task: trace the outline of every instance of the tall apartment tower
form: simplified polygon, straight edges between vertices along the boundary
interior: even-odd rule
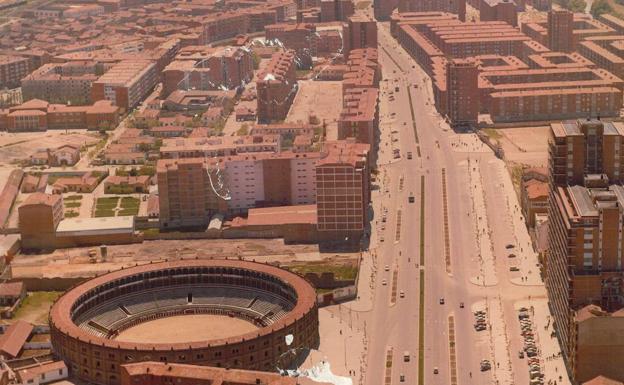
[[[375,21],[363,16],[353,16],[349,18],[348,23],[343,34],[343,40],[344,52],[347,56],[350,50],[368,48],[377,48],[378,43],[377,38],[377,25]]]
[[[369,144],[359,143],[354,143],[350,141],[340,141],[325,143],[325,155],[317,162],[316,173],[317,215],[319,240],[324,241],[337,241],[343,243],[351,243],[359,241],[365,229],[370,198],[369,184],[370,172],[368,162]]]
[[[552,183],[559,186],[584,184],[585,176],[589,174],[606,174],[610,183],[622,183],[624,179],[624,152],[622,147],[624,143],[624,127],[621,123],[607,122],[589,119],[584,121],[568,121],[551,124],[551,135],[549,143],[549,169]]]
[[[549,201],[548,251],[544,260],[545,281],[555,328],[567,363],[576,383],[582,383],[600,375],[620,381],[624,380],[623,360],[612,358],[624,356],[624,316],[624,271],[622,261],[624,246],[624,194],[621,146],[624,139],[624,124],[594,120],[568,121],[551,125],[551,137],[549,141],[549,166],[551,186]]]
[[[258,74],[257,89],[257,115],[259,123],[268,123],[285,119],[296,94],[297,89],[296,68],[296,53],[292,50],[282,51],[274,54],[265,69]]]
[[[375,19],[379,21],[385,21],[389,19],[393,11],[398,5],[398,0],[373,0],[374,14]]]
[[[574,51],[574,39],[573,32],[574,28],[573,13],[567,10],[550,10],[548,14],[548,41],[549,47],[552,51],[565,52],[570,52]]]
[[[453,125],[473,125],[478,122],[479,104],[478,77],[479,72],[476,61],[469,59],[453,59],[447,63],[446,71],[447,93],[447,109],[448,116]]]
[[[213,214],[227,210],[226,202],[215,194],[211,182],[210,176],[216,177],[216,169],[207,162],[198,162],[196,158],[187,159],[165,160],[159,161],[157,167],[158,188],[159,194],[160,224],[163,229],[186,227],[200,227],[208,224]]]

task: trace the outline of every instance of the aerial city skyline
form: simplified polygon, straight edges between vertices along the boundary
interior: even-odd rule
[[[470,385],[624,385],[624,119],[624,5],[615,0],[135,0],[0,0],[0,385],[312,385]]]

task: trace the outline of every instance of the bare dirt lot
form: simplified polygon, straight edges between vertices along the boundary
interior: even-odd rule
[[[544,167],[547,165],[548,153],[548,140],[551,127],[545,126],[540,127],[530,127],[497,129],[487,129],[486,132],[493,141],[499,143],[503,148],[505,155],[505,161],[525,165],[529,167]]]
[[[232,317],[216,315],[200,314],[202,315],[185,315],[162,318],[139,324],[121,332],[115,339],[120,341],[131,342],[171,343],[204,341],[241,335],[258,329],[255,325],[244,320]]]
[[[92,144],[98,141],[97,134],[83,130],[71,130],[67,133],[63,130],[50,131],[44,132],[10,133],[0,133],[0,163],[7,164],[23,159],[26,159],[40,149],[55,148],[65,144],[71,144],[79,146]]]
[[[326,121],[327,127],[327,140],[337,140],[337,120],[342,109],[342,82],[338,81],[298,81],[299,89],[291,107],[286,120],[289,122],[298,122],[296,121],[308,122],[310,116],[316,116],[320,122]]]
[[[50,253],[31,255],[20,254],[12,262],[13,278],[21,278],[87,277],[151,261],[204,258],[242,258],[266,263],[293,264],[299,265],[304,262],[314,262],[330,259],[333,263],[350,265],[352,260],[359,258],[359,253],[328,254],[319,252],[318,245],[285,245],[282,239],[243,239],[239,240],[167,240],[148,241],[139,244],[108,246],[106,261],[93,264],[89,262],[88,254],[89,248],[60,249]]]

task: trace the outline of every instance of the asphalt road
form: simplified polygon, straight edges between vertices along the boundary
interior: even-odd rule
[[[449,358],[448,317],[454,316],[457,377],[458,384],[528,383],[527,363],[516,358],[522,344],[518,330],[514,303],[520,300],[545,298],[543,285],[521,286],[511,281],[514,277],[509,270],[506,245],[517,242],[517,233],[527,230],[510,225],[516,197],[507,197],[501,188],[503,182],[510,183],[509,175],[490,149],[482,145],[473,134],[459,134],[452,131],[432,106],[430,80],[389,34],[389,23],[378,23],[378,36],[383,77],[380,99],[380,149],[378,165],[383,183],[373,196],[374,217],[372,222],[371,253],[376,254],[372,309],[368,315],[367,331],[369,343],[365,383],[372,385],[385,384],[386,352],[392,347],[391,384],[401,384],[400,375],[404,376],[406,384],[418,384],[419,270],[425,270],[424,341],[424,384],[451,384],[451,362]],[[490,228],[491,248],[495,258],[490,264],[490,285],[482,286],[486,262],[480,260],[476,240],[475,219],[486,216]],[[494,330],[478,332],[474,330],[474,317],[471,310],[482,305],[497,308],[496,317],[488,320]],[[469,168],[480,169],[483,187],[480,191],[486,202],[485,209],[475,211],[468,173]],[[419,267],[421,178],[424,174],[425,209],[424,218],[425,265]],[[446,185],[450,250],[450,267],[446,265],[442,171],[446,173]],[[484,372],[479,371],[479,363],[483,358],[492,362],[492,370]],[[393,273],[397,269],[396,305],[392,301]],[[396,242],[397,211],[401,210],[400,240]],[[410,93],[418,139],[414,134],[408,87]],[[410,351],[410,362],[403,362],[403,351]],[[400,149],[401,158],[393,159],[393,148]],[[407,202],[410,195],[414,195],[414,203]],[[407,152],[412,152],[412,160],[407,159]],[[382,219],[387,209],[386,223]],[[402,289],[405,299],[398,294]]]

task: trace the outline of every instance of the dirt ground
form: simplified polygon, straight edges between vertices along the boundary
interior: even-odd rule
[[[517,128],[495,129],[488,130],[487,132],[491,139],[500,143],[504,150],[506,161],[524,165],[531,167],[546,167],[548,159],[548,140],[551,127],[545,126],[539,127],[527,127]]]
[[[118,335],[114,340],[129,342],[144,342],[148,340],[153,343],[171,343],[201,341],[232,337],[244,334],[258,329],[254,324],[238,318],[225,316],[201,314],[202,315],[185,315],[162,318],[142,323],[125,330]]]
[[[282,239],[234,240],[167,240],[147,241],[140,244],[109,246],[106,261],[93,264],[88,261],[88,248],[59,249],[51,253],[31,255],[19,254],[12,262],[12,272],[14,278],[38,277],[42,278],[63,277],[85,277],[153,261],[202,258],[241,258],[258,262],[287,264],[320,261],[327,258],[337,261],[341,259],[348,261],[359,258],[359,253],[347,253],[337,254],[320,253],[317,245],[285,245]]]
[[[12,320],[22,320],[36,324],[46,324],[47,322],[49,310],[55,300],[60,296],[61,292],[29,292],[26,298],[16,312]]]
[[[338,81],[298,81],[299,89],[288,114],[286,121],[291,122],[298,122],[296,121],[308,122],[310,116],[313,115],[317,117],[321,123],[324,119],[327,126],[327,140],[337,140],[337,120],[342,109],[342,82]]]
[[[97,134],[83,130],[71,130],[66,134],[64,130],[51,130],[44,132],[8,133],[0,133],[0,163],[7,164],[22,159],[26,159],[40,149],[51,148],[55,148],[65,144],[71,144],[81,146],[95,143],[98,141]]]

